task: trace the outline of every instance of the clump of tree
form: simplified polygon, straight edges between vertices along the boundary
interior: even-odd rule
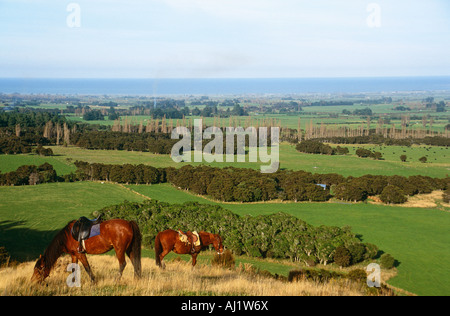
[[[389,185],[385,187],[380,195],[380,200],[385,203],[388,204],[402,204],[406,202],[408,200],[403,191],[403,190],[396,186],[392,185]]]
[[[21,138],[14,135],[0,135],[0,154],[5,154],[9,155],[14,154],[19,154],[30,153],[32,150],[32,146],[25,140]]]
[[[80,131],[71,135],[70,140],[71,143],[78,147],[87,149],[118,150],[149,152],[159,154],[170,154],[172,147],[180,140],[174,140],[170,138],[170,134],[162,133],[131,133],[107,131]]]
[[[410,177],[396,176],[366,175],[358,178],[349,177],[340,183],[333,186],[334,197],[346,201],[364,201],[370,196],[375,196],[379,195],[381,200],[385,203],[394,204],[403,203],[407,201],[407,197],[419,194],[425,194],[430,193],[435,190],[444,190],[449,186],[448,177],[443,179],[433,178],[425,176],[410,176]]]
[[[8,112],[0,112],[0,127],[14,127],[17,125],[28,128],[29,127],[43,127],[47,122],[51,121],[54,123],[62,124],[67,121],[64,116],[59,115],[57,111],[46,110],[26,109],[21,109]]]
[[[352,262],[352,258],[349,250],[343,246],[338,246],[335,251],[334,258],[335,263],[341,267],[346,267],[350,266]]]
[[[316,140],[305,140],[297,144],[296,149],[297,151],[305,153],[313,154],[336,155],[344,155],[349,153],[349,152],[348,148],[338,146],[337,148],[334,148],[329,145],[328,145]]]
[[[361,158],[368,158],[368,157],[372,158],[376,160],[380,160],[383,158],[381,152],[377,152],[375,151],[373,152],[367,149],[362,148],[358,148],[356,151],[356,155]]]
[[[76,174],[76,178],[80,180],[93,180],[110,181],[119,183],[136,184],[153,184],[166,182],[166,172],[164,169],[160,169],[150,166],[141,164],[137,165],[126,164],[122,165],[112,165],[96,163],[91,164],[84,162],[77,161],[74,163],[77,168]]]
[[[381,267],[385,269],[391,269],[393,268],[395,264],[395,260],[393,256],[389,254],[385,253],[386,254],[381,255],[380,260]]]
[[[33,151],[40,156],[53,156],[53,150],[50,148],[45,148],[41,145],[38,145]]]
[[[45,164],[39,166],[29,165],[25,165],[20,167],[15,171],[9,172],[4,174],[0,173],[0,185],[5,186],[33,185],[42,183],[46,183],[57,182],[59,179],[56,172],[53,168],[53,166],[47,163],[43,163]]]
[[[102,120],[104,120],[104,116],[100,110],[89,110],[88,112],[87,110],[83,116],[83,119],[87,121]]]

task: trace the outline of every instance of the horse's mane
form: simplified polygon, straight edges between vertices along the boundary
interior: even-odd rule
[[[53,239],[47,248],[44,252],[43,256],[46,268],[51,269],[57,260],[63,253],[65,249],[67,238],[70,232],[68,232],[69,226],[75,221],[70,221]]]

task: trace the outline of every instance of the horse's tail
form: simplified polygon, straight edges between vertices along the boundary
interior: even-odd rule
[[[160,267],[163,265],[161,265],[161,261],[160,254],[163,252],[163,248],[161,243],[160,238],[161,233],[158,233],[155,239],[155,255],[156,265]]]
[[[130,258],[134,267],[136,277],[141,277],[141,252],[142,236],[139,227],[136,222],[132,221],[130,221],[131,226],[133,231],[133,238],[130,247]]]

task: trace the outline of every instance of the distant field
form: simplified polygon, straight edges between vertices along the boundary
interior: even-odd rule
[[[68,174],[71,172],[75,172],[76,168],[73,164],[68,162],[60,157],[56,156],[46,157],[42,157],[38,155],[32,154],[22,154],[18,155],[0,155],[0,172],[4,173],[14,171],[19,167],[25,165],[41,165],[45,163],[52,164],[58,175]]]
[[[364,104],[356,104],[354,105],[330,106],[303,106],[303,111],[296,113],[254,113],[250,112],[248,117],[241,117],[237,118],[243,123],[248,119],[252,119],[255,123],[258,120],[274,119],[277,123],[281,121],[281,126],[297,129],[298,125],[298,119],[301,119],[302,129],[311,122],[315,125],[319,125],[322,123],[326,125],[344,125],[351,128],[357,128],[362,124],[366,125],[366,118],[356,115],[343,115],[341,111],[346,110],[351,112],[362,109],[369,108],[373,111],[374,115],[381,115],[390,119],[390,122],[383,127],[390,127],[393,123],[399,128],[401,125],[400,117],[403,115],[408,115],[417,119],[410,121],[411,128],[423,128],[421,118],[426,115],[434,118],[432,130],[443,132],[446,124],[448,124],[449,112],[438,113],[434,110],[426,109],[422,106],[412,105],[404,105],[411,107],[411,111],[399,111],[394,109],[399,104],[374,104],[370,105]],[[109,120],[105,116],[105,120],[95,121],[85,121],[82,117],[71,115],[66,116],[72,121],[103,125],[112,125],[114,121]],[[134,124],[144,123],[152,117],[147,115],[142,115],[138,116],[121,116],[122,121],[127,119]],[[215,117],[204,117],[203,120],[206,125],[211,126],[215,120]],[[186,119],[199,119],[201,116],[187,116]],[[377,120],[372,120],[371,128],[375,128],[377,124]],[[229,118],[223,118],[219,121],[228,124]],[[197,107],[202,110],[205,106],[191,106],[191,108]],[[218,107],[223,110],[228,107]],[[251,104],[255,107],[259,104]],[[63,104],[60,108],[66,108]],[[51,106],[52,109],[59,106]],[[245,104],[240,105],[245,108]],[[427,128],[431,127],[427,124]]]
[[[297,152],[294,146],[283,142],[280,146],[280,169],[302,170],[314,173],[337,173],[346,176],[361,176],[366,174],[385,175],[401,175],[405,176],[420,175],[435,177],[444,177],[450,173],[450,148],[438,147],[415,146],[410,148],[399,146],[386,146],[382,147],[370,145],[348,146],[351,154],[343,156],[333,156],[306,154]],[[0,172],[6,172],[11,171],[24,164],[41,164],[45,162],[52,164],[60,175],[69,173],[77,170],[73,164],[77,160],[93,163],[116,164],[144,164],[156,167],[173,167],[178,168],[189,163],[176,163],[167,155],[162,155],[147,153],[110,150],[89,150],[71,146],[67,147],[53,146],[52,149],[56,156],[42,157],[35,155],[0,155]],[[379,151],[383,154],[384,160],[377,161],[369,158],[360,158],[355,155],[355,150],[360,147],[366,147],[374,151]],[[233,163],[213,163],[204,163],[204,164],[218,167],[235,166],[233,167],[259,169],[262,164],[258,162]],[[407,155],[407,163],[402,163],[399,157],[403,154]],[[428,162],[424,164],[417,160],[423,156],[427,156]],[[199,165],[200,163],[191,162],[190,165]]]

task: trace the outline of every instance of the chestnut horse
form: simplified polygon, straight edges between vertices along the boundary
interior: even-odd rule
[[[114,248],[119,264],[119,273],[118,278],[120,278],[126,265],[125,252],[131,260],[134,267],[135,277],[140,277],[141,273],[141,245],[142,237],[138,226],[135,222],[118,219],[105,221],[100,224],[100,235],[85,240],[85,249],[88,254],[102,254],[107,252]],[[41,282],[45,280],[49,275],[51,270],[59,257],[65,253],[70,254],[72,258],[72,263],[76,263],[80,260],[93,283],[95,279],[88,262],[85,253],[78,253],[78,241],[73,238],[71,233],[72,227],[76,221],[75,220],[68,223],[54,238],[48,247],[36,262],[32,279],[32,281]]]
[[[162,268],[166,268],[163,260],[166,255],[172,251],[178,254],[190,254],[192,257],[192,266],[196,266],[196,259],[198,254],[212,243],[217,253],[222,254],[224,249],[222,242],[222,239],[219,235],[206,232],[199,232],[198,234],[200,238],[200,246],[196,246],[192,248],[192,245],[180,240],[179,233],[174,230],[167,230],[158,233],[155,240],[155,250],[156,264]]]

